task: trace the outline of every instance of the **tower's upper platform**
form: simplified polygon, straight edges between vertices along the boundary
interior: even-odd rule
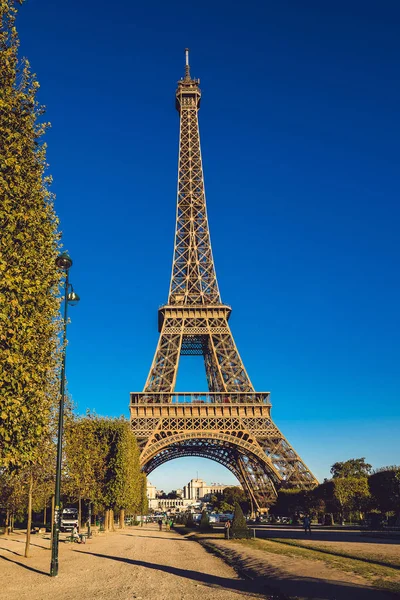
[[[200,79],[192,79],[190,74],[189,55],[189,50],[185,49],[186,60],[185,69],[185,77],[178,81],[178,85],[176,93],[176,108],[180,113],[182,109],[188,108],[186,109],[197,107],[195,108],[200,108],[201,92],[199,87]]]

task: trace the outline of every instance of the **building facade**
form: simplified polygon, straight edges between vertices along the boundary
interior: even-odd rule
[[[225,489],[233,486],[217,483],[212,483],[209,485],[202,479],[197,478],[191,480],[188,484],[181,489],[178,489],[174,492],[179,496],[175,499],[160,498],[159,496],[162,492],[156,489],[156,486],[152,485],[150,481],[147,481],[147,496],[149,503],[149,508],[154,511],[178,513],[183,512],[191,508],[195,509],[200,507],[202,502],[208,502],[214,494],[222,494]]]
[[[157,497],[156,496],[157,491],[155,486],[151,484],[151,482],[147,480],[147,497],[149,501],[153,500]]]
[[[180,498],[174,499],[168,499],[156,498],[149,501],[149,508],[156,512],[166,512],[177,513],[184,512],[193,506],[193,500],[185,500]]]
[[[211,483],[209,486],[204,480],[196,478],[191,480],[187,485],[183,487],[183,498],[185,499],[198,501],[199,500],[208,500],[213,495],[222,494],[225,489],[233,486],[217,483]]]

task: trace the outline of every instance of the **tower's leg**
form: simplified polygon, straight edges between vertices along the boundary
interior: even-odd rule
[[[147,381],[144,390],[146,392],[172,392],[174,389],[181,350],[182,342],[182,334],[165,334],[162,330]]]
[[[209,318],[207,322],[208,333],[204,356],[206,372],[210,391],[224,391],[228,392],[239,391],[246,391],[253,392],[254,390],[244,366],[234,341],[233,337],[226,319],[220,319]]]

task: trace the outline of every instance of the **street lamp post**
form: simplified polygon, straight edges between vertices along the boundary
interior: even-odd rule
[[[65,251],[56,260],[56,265],[65,272],[64,308],[63,325],[63,347],[62,364],[60,386],[60,401],[59,406],[58,429],[55,492],[55,502],[52,543],[52,551],[50,572],[50,576],[54,577],[58,575],[58,554],[59,536],[61,515],[60,514],[60,488],[62,460],[62,443],[64,415],[65,381],[66,351],[66,343],[68,304],[73,304],[79,302],[79,296],[74,292],[69,282],[69,270],[72,265],[72,260]]]

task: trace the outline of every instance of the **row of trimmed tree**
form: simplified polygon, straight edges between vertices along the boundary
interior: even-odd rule
[[[82,508],[91,503],[93,514],[103,517],[105,531],[114,528],[115,517],[118,513],[120,527],[124,527],[126,513],[133,515],[147,513],[146,477],[140,470],[138,445],[127,420],[123,419],[102,418],[91,414],[81,417],[69,414],[65,422],[64,453],[61,490],[63,506],[78,504],[79,525],[82,526]],[[41,443],[42,457],[35,465],[28,464],[19,468],[2,468],[0,480],[0,513],[4,522],[4,533],[9,533],[15,522],[27,525],[27,539],[26,556],[29,551],[29,538],[32,525],[32,514],[43,510],[43,525],[47,520],[47,510],[52,504],[52,497],[54,493],[56,441],[48,437],[46,443]]]
[[[92,502],[94,514],[104,513],[104,522],[105,530],[114,529],[114,516],[118,512],[120,527],[124,527],[125,513],[133,515],[147,514],[148,508],[146,489],[146,475],[141,472],[139,462],[139,450],[128,421],[121,419],[102,418],[88,413],[85,417],[70,417],[67,421],[65,440],[65,449],[66,463],[64,477],[64,489],[70,500],[78,502],[79,514],[79,524],[82,524],[81,509],[83,500]]]

